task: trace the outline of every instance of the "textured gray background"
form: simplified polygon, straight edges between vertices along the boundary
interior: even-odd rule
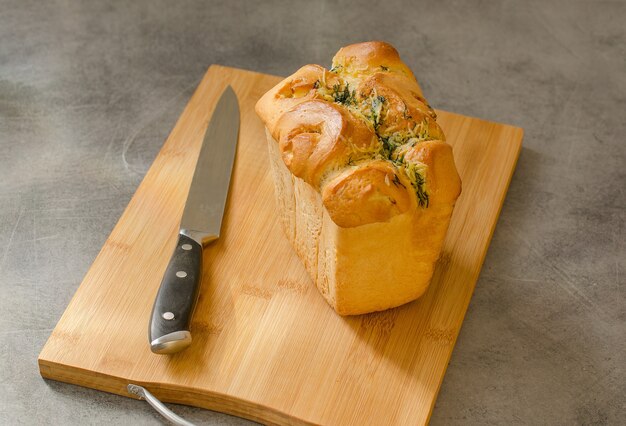
[[[433,425],[482,424],[626,424],[626,302],[624,276],[626,85],[626,3],[593,1],[442,1],[434,2],[388,1],[359,5],[355,2],[266,2],[262,8],[227,2],[104,2],[0,0],[0,424],[160,424],[160,418],[143,402],[40,379],[36,362],[37,355],[209,64],[216,63],[286,76],[305,62],[327,64],[338,47],[351,42],[380,38],[393,43],[417,75],[430,102],[438,108],[524,127],[524,148],[432,418]],[[193,408],[173,406],[188,419],[205,424],[249,424],[244,420]]]

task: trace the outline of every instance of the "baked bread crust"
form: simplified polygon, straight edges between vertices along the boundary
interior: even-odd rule
[[[271,89],[256,103],[256,111],[278,144],[284,163],[294,176],[301,178],[322,195],[322,202],[334,222],[341,227],[355,227],[377,222],[384,222],[411,209],[422,213],[440,203],[453,204],[461,190],[461,182],[455,167],[451,148],[445,141],[445,135],[437,123],[435,111],[428,105],[412,72],[400,58],[398,52],[388,43],[375,41],[355,44],[341,48],[334,57],[331,70],[315,65],[306,65]]]
[[[270,163],[273,176],[280,221],[289,240],[324,299],[341,315],[360,314],[392,308],[416,299],[426,291],[441,251],[455,202],[461,190],[461,183],[453,160],[452,149],[445,141],[445,136],[413,75],[392,46],[382,42],[367,42],[344,47],[335,55],[331,71],[317,65],[306,65],[271,89],[257,102],[256,109],[266,126]]]

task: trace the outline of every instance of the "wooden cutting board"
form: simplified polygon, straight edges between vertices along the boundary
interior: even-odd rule
[[[263,127],[253,108],[258,98],[281,78],[213,65],[208,71],[39,355],[40,372],[43,377],[128,396],[127,383],[141,384],[161,400],[207,408],[271,424],[422,424],[428,421],[488,247],[521,146],[522,129],[441,111],[438,120],[452,145],[463,186],[430,288],[419,300],[396,309],[355,317],[340,317],[323,301],[281,230],[277,218]],[[205,269],[198,303],[192,324],[193,344],[188,350],[172,356],[152,355],[147,340],[148,319],[157,290],[176,241],[178,227],[205,128],[219,96],[228,83],[237,91],[241,109],[240,140],[221,238],[205,251]]]

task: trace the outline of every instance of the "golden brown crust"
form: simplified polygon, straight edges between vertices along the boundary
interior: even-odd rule
[[[321,181],[330,171],[345,167],[348,163],[358,160],[365,153],[379,150],[380,144],[375,134],[363,121],[356,118],[346,110],[338,105],[320,100],[307,100],[282,115],[277,123],[279,147],[283,160],[289,169],[294,175],[303,179],[319,191]]]
[[[400,151],[406,162],[419,163],[426,165],[425,179],[428,184],[429,202],[431,206],[436,206],[442,204],[454,204],[461,192],[461,181],[455,165],[451,146],[443,141],[437,140],[420,142],[413,147],[409,147],[404,150]]]
[[[399,214],[404,213],[412,207],[414,208],[415,200],[406,189],[411,184],[406,175],[400,172],[392,163],[382,160],[373,160],[348,169],[327,183],[324,187],[322,194],[322,200],[332,219],[338,226],[347,228],[375,222],[384,222]]]
[[[426,129],[430,138],[445,140],[445,136],[436,121],[436,114],[419,92],[414,82],[405,75],[385,72],[378,72],[363,79],[357,89],[358,96],[365,98],[376,96],[382,96],[385,100],[384,119],[377,130],[378,134],[382,136],[389,136],[396,132],[404,132],[426,122]]]
[[[395,48],[388,43],[380,41],[372,41],[349,45],[340,49],[333,58],[332,63],[333,69],[339,69],[340,72],[356,76],[363,74],[368,75],[380,71],[387,71],[400,73],[410,78],[415,82],[415,78],[412,72],[400,58],[399,54]],[[420,95],[422,91],[418,88]]]
[[[255,107],[257,113],[263,120],[274,138],[278,140],[277,128],[276,123],[283,114],[299,104],[308,100],[313,99],[317,96],[315,85],[316,81],[323,81],[334,82],[338,77],[319,65],[305,65],[289,77],[279,83],[263,95],[257,103]]]
[[[410,69],[403,63],[395,49],[387,43],[375,41],[350,45],[339,50],[333,59],[333,69],[329,71],[318,65],[306,65],[271,89],[257,102],[256,109],[274,139],[278,141],[282,159],[293,175],[302,179],[322,194],[323,203],[333,221],[340,227],[355,227],[371,223],[388,221],[395,216],[411,210],[417,213],[432,206],[447,204],[453,205],[460,192],[460,180],[454,164],[451,147],[445,141],[445,135],[436,121],[436,114],[426,101]]]

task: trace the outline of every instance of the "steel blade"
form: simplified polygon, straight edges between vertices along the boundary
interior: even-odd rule
[[[236,94],[229,85],[221,96],[208,125],[198,159],[181,221],[181,230],[202,244],[219,237],[221,225],[225,207],[237,145],[240,115]]]

